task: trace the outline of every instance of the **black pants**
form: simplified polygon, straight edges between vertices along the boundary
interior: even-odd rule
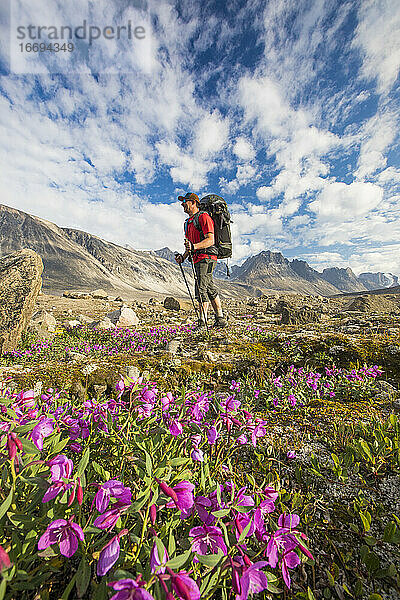
[[[213,271],[217,261],[206,258],[194,264],[194,266],[198,282],[195,287],[195,296],[198,301],[204,302],[208,302],[216,298],[218,294],[213,278]]]

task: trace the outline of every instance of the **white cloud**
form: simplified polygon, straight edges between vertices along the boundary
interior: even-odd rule
[[[361,72],[362,76],[368,79],[376,79],[379,93],[384,93],[389,91],[395,83],[398,76],[400,65],[400,4],[391,0],[365,0],[359,4],[359,22],[353,42],[353,45],[361,50],[363,57],[363,62]]]
[[[256,194],[259,200],[262,201],[266,201],[270,200],[273,196],[274,195],[274,191],[272,187],[265,186],[261,186],[256,190]]]
[[[235,142],[233,149],[233,153],[237,156],[239,160],[246,161],[250,161],[255,158],[255,150],[253,146],[246,138],[242,137],[238,137]]]
[[[209,157],[214,155],[221,151],[225,146],[227,142],[229,133],[229,125],[228,121],[220,116],[216,110],[211,114],[207,114],[199,121],[193,144],[194,151],[199,153],[203,157]]]
[[[333,182],[328,185],[317,195],[317,199],[309,203],[308,208],[317,215],[318,221],[337,221],[353,219],[368,213],[379,205],[383,197],[383,189],[372,183],[367,183],[355,182],[350,184],[346,184],[342,182]]]

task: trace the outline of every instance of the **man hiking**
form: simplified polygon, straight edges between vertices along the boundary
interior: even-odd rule
[[[199,303],[200,315],[195,331],[198,331],[206,327],[209,302],[211,302],[215,315],[214,328],[225,328],[227,323],[224,318],[220,299],[213,278],[213,271],[217,262],[217,251],[214,245],[214,221],[208,213],[200,211],[201,202],[196,194],[188,192],[185,196],[177,197],[189,218],[185,222],[185,254],[177,254],[175,258],[177,263],[181,264],[188,256],[192,258],[197,280],[195,288],[195,296]],[[195,227],[198,222],[199,229]]]

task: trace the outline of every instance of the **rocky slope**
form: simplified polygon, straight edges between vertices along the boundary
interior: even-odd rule
[[[367,272],[359,274],[358,280],[369,290],[374,290],[382,288],[390,288],[399,285],[399,278],[391,273],[385,273],[381,272],[375,273]]]
[[[103,240],[87,233],[71,229],[63,229],[50,222],[0,204],[0,257],[25,248],[35,250],[42,258],[44,265],[43,290],[59,293],[66,289],[86,290],[101,288],[112,293],[128,296],[155,293],[184,295],[186,289],[180,277],[178,268],[166,260],[145,252],[131,250]]]
[[[328,282],[332,285],[344,292],[351,292],[366,291],[367,289],[365,285],[359,281],[353,271],[349,268],[344,268],[332,267],[330,268],[325,268],[322,273],[322,277]]]

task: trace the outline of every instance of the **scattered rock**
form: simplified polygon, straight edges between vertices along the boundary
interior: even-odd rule
[[[126,367],[126,375],[130,378],[136,380],[140,377],[140,372],[137,366],[133,365],[134,366],[131,365],[127,366]]]
[[[305,306],[304,306],[297,310],[288,306],[283,306],[281,310],[281,324],[286,324],[293,325],[305,323],[310,323],[319,322],[321,319],[321,314],[318,310]]]
[[[38,326],[50,332],[54,332],[56,328],[57,323],[55,317],[50,313],[44,310],[40,310],[35,312],[31,318],[30,325],[32,327]]]
[[[107,317],[105,317],[105,318],[99,321],[93,321],[89,326],[89,328],[94,329],[101,329],[103,330],[114,329],[115,327],[114,323]]]
[[[128,327],[135,326],[139,324],[139,319],[134,310],[126,306],[122,306],[121,308],[115,311],[108,313],[106,318],[108,318],[115,326],[120,327]]]
[[[32,250],[25,249],[0,259],[0,353],[13,350],[22,334],[26,330],[34,309],[36,299],[41,288],[42,282],[43,263],[39,255]]]
[[[93,320],[92,318],[82,314],[80,314],[75,318],[82,324],[88,324],[92,322]]]
[[[174,339],[167,343],[166,352],[170,353],[171,355],[175,355],[177,352],[180,346],[180,340],[176,339]]]
[[[102,289],[99,289],[92,291],[90,294],[91,297],[95,299],[108,299],[108,295],[106,291]]]
[[[77,327],[82,325],[82,323],[80,321],[75,319],[76,320],[70,320],[65,322],[65,326],[68,328],[72,328]],[[92,320],[89,321],[92,322]]]
[[[91,297],[90,294],[84,292],[74,291],[64,291],[62,296],[71,299],[87,299]]]
[[[88,364],[83,367],[82,372],[85,376],[87,376],[94,372],[98,369],[98,365],[91,363],[92,364]]]
[[[181,309],[181,305],[179,301],[173,297],[166,297],[163,304],[166,309],[169,310],[179,311]]]

